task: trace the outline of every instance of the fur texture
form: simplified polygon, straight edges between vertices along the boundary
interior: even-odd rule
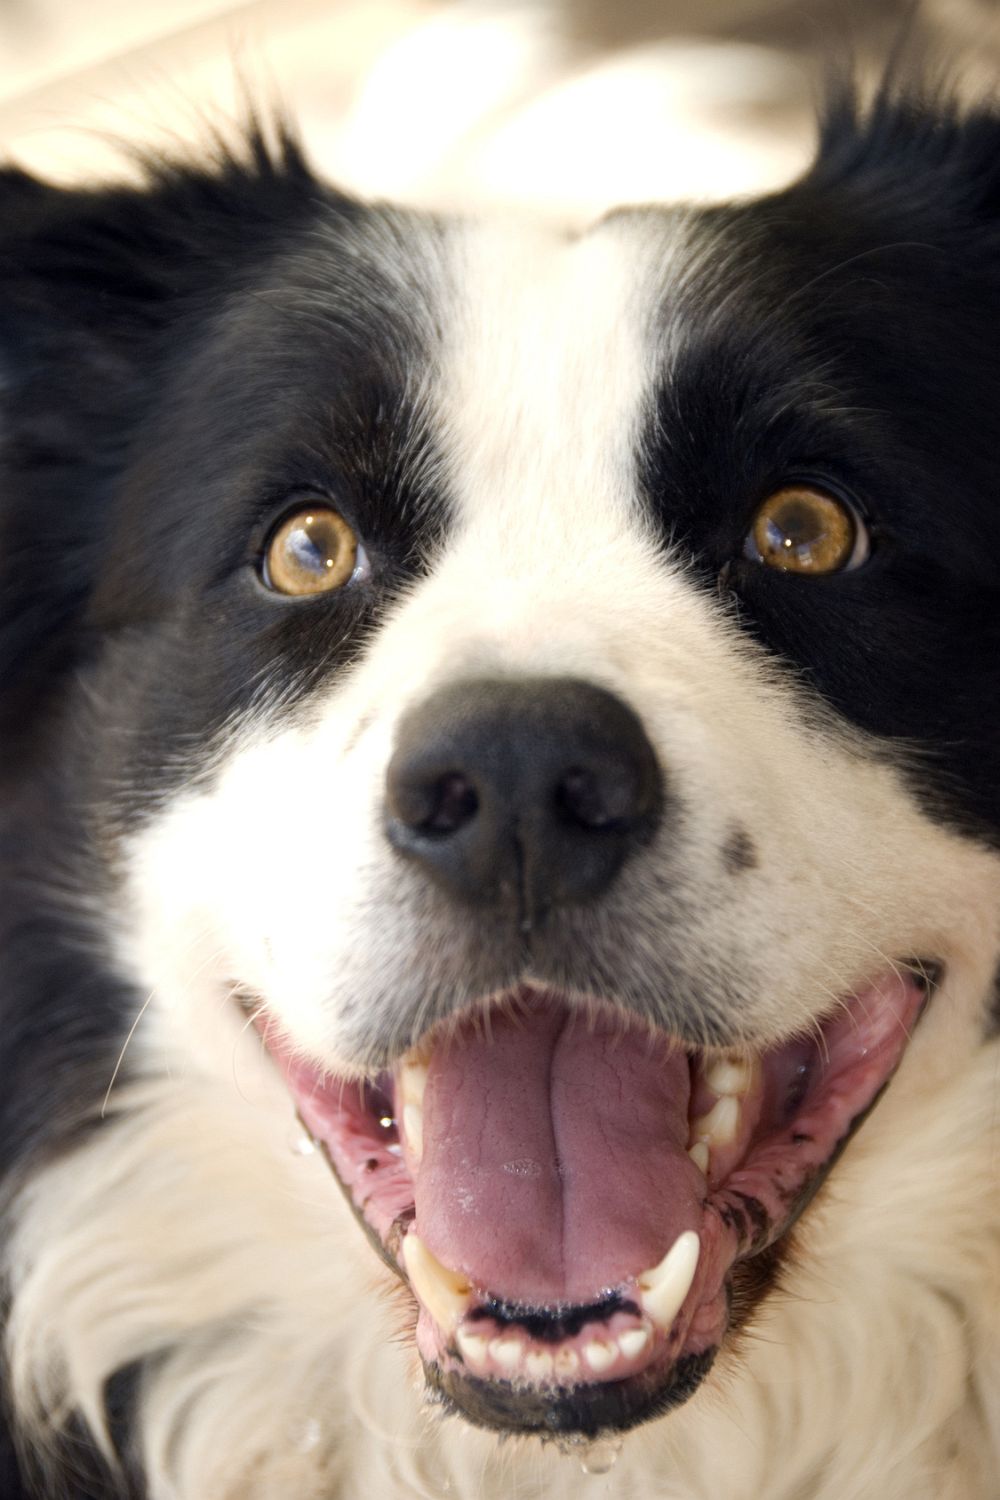
[[[943,977],[886,1093],[789,1236],[775,1277],[686,1406],[628,1435],[605,1493],[700,1500],[989,1500],[1000,1456],[996,977],[1000,955],[1000,508],[1000,364],[992,318],[1000,289],[1000,118],[888,88],[864,111],[846,94],[827,114],[815,167],[781,195],[724,209],[623,209],[580,237],[524,226],[444,221],[346,199],[316,181],[289,138],[191,164],[151,164],[146,187],[64,192],[8,171],[0,249],[0,465],[2,1209],[10,1450],[5,1494],[186,1500],[579,1494],[587,1485],[574,1456],[445,1421],[423,1398],[410,1299],[372,1253],[320,1157],[292,1151],[293,1105],[233,994],[261,995],[297,1049],[345,1077],[375,1072],[465,1006],[525,981],[618,1008],[695,1046],[770,1048],[811,1030],[874,968],[927,956]],[[392,849],[383,825],[385,773],[405,715],[440,689],[469,678],[569,678],[606,688],[638,714],[666,777],[665,815],[596,903],[562,906],[523,949],[494,909],[471,914]],[[872,553],[858,568],[810,579],[763,567],[743,545],[761,501],[788,482],[821,484],[865,518]],[[259,566],[275,524],[300,495],[333,502],[361,537],[363,567],[336,595],[289,599],[265,588]]]

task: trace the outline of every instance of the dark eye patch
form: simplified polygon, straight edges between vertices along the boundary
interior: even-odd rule
[[[844,719],[876,738],[888,754],[899,744],[905,775],[932,814],[995,842],[1000,819],[1000,783],[984,768],[995,763],[994,735],[980,705],[1000,692],[1000,460],[981,419],[980,377],[1000,403],[1000,376],[981,309],[984,286],[964,305],[957,296],[962,258],[947,289],[936,281],[941,261],[896,224],[892,244],[878,239],[878,278],[855,269],[864,253],[868,207],[857,193],[841,221],[834,202],[820,207],[799,187],[777,199],[723,215],[725,246],[704,260],[705,276],[688,283],[684,318],[667,308],[684,334],[652,405],[638,470],[647,505],[673,557],[683,562],[691,579],[714,594],[720,587],[738,605],[730,615]],[[863,566],[802,578],[744,556],[744,538],[764,497],[805,476],[836,494],[855,496],[872,532],[872,553]],[[721,228],[718,214],[705,219],[708,240]]]

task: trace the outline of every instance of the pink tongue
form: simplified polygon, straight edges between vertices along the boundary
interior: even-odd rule
[[[442,1263],[469,1276],[477,1287],[505,1300],[528,1304],[585,1303],[660,1261],[682,1230],[700,1227],[704,1181],[687,1154],[689,1071],[687,1056],[610,1012],[595,1022],[559,1003],[542,1001],[526,1015],[492,1014],[487,1032],[470,1024],[432,1055],[424,1099],[422,1160],[415,1172],[416,1231]]]

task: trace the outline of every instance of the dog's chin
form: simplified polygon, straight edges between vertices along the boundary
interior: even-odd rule
[[[435,1027],[388,1072],[368,1083],[335,1076],[294,1048],[260,998],[245,1001],[288,1088],[307,1137],[322,1149],[375,1249],[412,1290],[418,1308],[415,1337],[430,1391],[474,1423],[500,1431],[586,1437],[629,1429],[688,1399],[703,1379],[726,1335],[743,1320],[773,1280],[788,1232],[897,1068],[939,970],[935,962],[901,962],[844,997],[814,1032],[754,1053],[693,1050],[604,1002],[581,1006],[556,992],[517,991]]]

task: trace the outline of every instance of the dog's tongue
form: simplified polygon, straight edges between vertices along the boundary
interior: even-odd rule
[[[528,1014],[494,1014],[439,1045],[431,1058],[424,1096],[422,1157],[415,1171],[416,1231],[442,1263],[465,1274],[481,1289],[507,1301],[538,1306],[593,1302],[602,1292],[658,1263],[683,1230],[700,1227],[702,1178],[687,1156],[689,1065],[685,1054],[614,1013],[597,1017],[571,1013],[565,1005],[540,1001]]]

